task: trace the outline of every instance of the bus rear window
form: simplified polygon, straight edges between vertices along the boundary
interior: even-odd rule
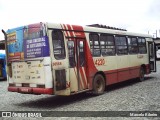
[[[66,55],[65,56],[65,52],[64,39],[63,34],[61,30],[53,30],[52,33],[53,46],[53,50],[54,56],[56,59],[64,59]]]
[[[24,36],[24,40],[28,40],[37,38],[41,38],[41,37],[45,36],[45,30],[43,24],[38,24],[40,23],[36,24],[32,24],[24,27],[23,31],[24,35],[23,38]]]

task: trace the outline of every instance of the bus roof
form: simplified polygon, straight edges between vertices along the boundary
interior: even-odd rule
[[[105,33],[119,35],[133,36],[142,37],[153,38],[152,35],[144,34],[139,33],[129,32],[123,29],[114,29],[116,30],[111,29],[107,28],[109,29],[102,27],[95,27],[91,25],[86,25],[88,26],[81,26],[82,27],[83,27],[84,32],[90,32],[101,33]],[[61,27],[61,24],[56,23],[44,22],[40,22],[38,23],[43,23],[47,25],[48,27],[52,27],[58,29],[62,28]],[[9,29],[8,28],[7,33],[10,32],[8,33],[15,31],[16,29],[16,31],[24,28],[25,26],[26,25],[19,27],[11,29]],[[81,25],[73,25],[75,26],[80,27],[80,26]],[[28,25],[30,25],[29,23]]]
[[[105,33],[119,35],[133,36],[142,37],[153,38],[151,35],[138,33],[130,32],[127,31],[123,29],[117,29],[119,28],[113,29],[111,29],[107,28],[109,29],[102,27],[103,28],[98,27],[90,26],[92,25],[89,25],[85,26],[80,26],[83,27],[85,33],[86,32],[90,32],[101,33]],[[61,28],[61,24],[53,23],[46,23],[48,27],[53,27],[59,29],[57,28]],[[80,27],[79,25],[73,25],[75,26]]]
[[[103,33],[113,34],[120,35],[132,36],[143,37],[152,38],[152,36],[147,34],[136,33],[132,32],[125,31],[123,30],[124,31],[120,30],[116,30],[103,28],[91,27],[85,26],[84,29],[85,31],[89,31]]]

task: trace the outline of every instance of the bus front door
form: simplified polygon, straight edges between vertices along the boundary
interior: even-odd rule
[[[85,50],[85,39],[78,39],[74,38],[73,40],[73,38],[70,40],[68,40],[68,50],[69,56],[70,72],[70,78],[71,86],[70,84],[71,90],[72,91],[80,91],[84,90],[88,88],[88,84],[87,80],[86,71],[87,67],[86,69]]]
[[[156,72],[156,57],[155,44],[154,42],[148,42],[148,48],[149,52],[148,50],[149,54],[149,60],[150,68],[150,72]]]

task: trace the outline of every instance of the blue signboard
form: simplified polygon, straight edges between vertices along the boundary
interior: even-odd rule
[[[37,38],[29,40],[24,40],[24,58],[33,58],[42,57],[49,56],[49,48],[48,37],[40,37],[42,38]]]
[[[9,61],[22,60],[24,58],[23,47],[23,30],[24,26],[16,28],[12,29],[9,29],[7,32],[7,38],[8,54],[8,59]]]

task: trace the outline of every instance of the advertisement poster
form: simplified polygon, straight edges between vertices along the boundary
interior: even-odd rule
[[[49,46],[48,37],[43,35],[43,27],[42,25],[38,23],[39,24],[33,24],[26,26],[19,27],[14,29],[11,29],[7,31],[8,35],[7,36],[8,54],[8,60],[11,61],[23,60],[28,58],[32,58],[43,57],[49,56]]]
[[[7,37],[8,53],[8,60],[11,61],[20,60],[24,59],[23,44],[23,27],[19,27],[19,28],[12,29],[7,31],[8,34]]]
[[[37,38],[28,40],[24,40],[24,57],[27,58],[33,58],[42,57],[49,56],[49,45],[47,37],[43,37],[41,38]]]

